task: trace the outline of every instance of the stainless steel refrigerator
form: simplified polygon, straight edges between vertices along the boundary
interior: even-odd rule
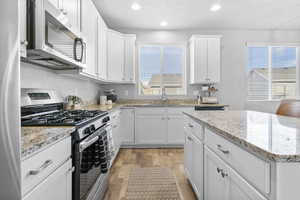
[[[18,11],[19,5],[18,0],[1,0],[0,7],[0,87],[0,200],[17,200],[21,199],[20,152],[20,94],[20,72],[19,49],[19,42]]]

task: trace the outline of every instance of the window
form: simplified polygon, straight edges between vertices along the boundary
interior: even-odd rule
[[[146,45],[139,48],[139,95],[161,95],[163,86],[167,95],[183,95],[186,93],[185,84],[185,47],[179,46]]]
[[[247,71],[248,75],[247,79],[248,83],[248,100],[277,100],[289,98],[294,98],[298,95],[299,86],[298,88],[299,83],[297,79],[298,54],[298,50],[296,46],[248,46],[248,58]]]

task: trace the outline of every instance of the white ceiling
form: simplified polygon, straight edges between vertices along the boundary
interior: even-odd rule
[[[178,30],[187,29],[295,29],[300,30],[300,0],[94,0],[95,4],[107,23],[112,28],[143,29],[174,29]],[[221,2],[222,6],[221,10],[217,12],[210,12],[210,6],[217,1]],[[138,11],[132,11],[131,4],[135,2],[139,3],[143,8]],[[160,22],[165,19],[168,23],[168,27],[160,27]]]

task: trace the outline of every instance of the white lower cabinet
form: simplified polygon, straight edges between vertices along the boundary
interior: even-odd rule
[[[257,191],[239,175],[239,174],[229,167],[228,178],[229,185],[227,186],[229,187],[227,196],[229,200],[268,200]]]
[[[205,200],[263,200],[267,199],[262,195],[246,181],[235,171],[229,166],[220,158],[214,153],[205,146],[205,155],[204,176]]]
[[[182,134],[183,132],[183,114],[173,114],[167,116],[167,132],[168,144],[183,144],[184,142],[184,134]]]
[[[110,114],[111,124],[111,128],[107,128],[109,129],[106,131],[111,131],[111,133],[113,141],[113,147],[114,155],[113,160],[117,155],[119,151],[122,142],[121,129],[121,114],[120,110],[117,110],[111,113]]]
[[[136,143],[139,144],[165,144],[167,143],[167,139],[166,132],[167,131],[165,123],[165,117],[159,114],[149,115],[138,114],[136,117]]]
[[[122,144],[127,145],[133,145],[135,142],[134,134],[135,116],[135,112],[134,108],[122,109],[121,110],[121,131]]]
[[[184,125],[183,111],[192,109],[192,107],[178,108],[157,107],[153,108],[137,108],[135,114],[136,123],[135,124],[135,140],[136,144],[148,144],[168,146],[182,146],[184,143],[184,138],[183,127]]]
[[[193,166],[193,148],[193,144],[191,136],[186,129],[184,129],[185,135],[184,152],[184,163],[185,171],[189,179],[191,180],[192,176]]]
[[[184,154],[185,159],[184,160],[185,167],[185,171],[190,181],[199,200],[203,200],[203,144],[199,139],[192,135],[188,129],[184,128],[185,135]]]
[[[204,161],[205,159],[204,166],[204,199],[207,200],[227,200],[226,193],[228,182],[226,179],[226,174],[228,174],[227,169],[224,162],[208,149],[205,146],[204,157]]]
[[[260,190],[262,182],[266,185],[266,189],[270,187],[269,183],[270,173],[271,173],[269,163],[261,160],[252,155],[248,155],[249,153],[217,135],[210,130],[206,128],[201,124],[196,122],[189,117],[185,117],[184,124],[185,141],[184,150],[184,165],[187,176],[191,183],[196,194],[200,200],[267,200],[268,194],[260,193],[267,190]],[[254,167],[257,172],[253,173]],[[259,179],[257,174],[262,177]]]
[[[36,187],[23,198],[23,200],[55,200],[53,199],[62,200],[72,200],[72,191],[71,193],[72,187],[72,161],[70,160],[64,164],[55,171],[45,179]]]

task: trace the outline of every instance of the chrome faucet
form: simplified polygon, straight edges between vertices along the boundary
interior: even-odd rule
[[[161,99],[164,103],[165,102],[168,100],[167,97],[165,87],[162,87],[162,90]]]

